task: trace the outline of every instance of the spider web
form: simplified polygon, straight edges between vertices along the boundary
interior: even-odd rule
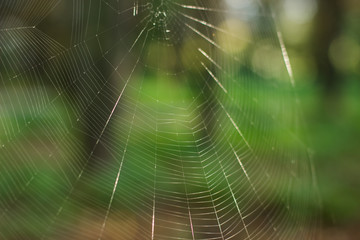
[[[301,119],[290,65],[281,35],[277,29],[271,11],[261,1],[137,0],[75,0],[71,1],[45,0],[5,0],[0,3],[0,67],[1,71],[0,96],[0,235],[2,239],[313,239],[317,214],[310,209],[316,204],[314,178],[307,147],[301,140]]]

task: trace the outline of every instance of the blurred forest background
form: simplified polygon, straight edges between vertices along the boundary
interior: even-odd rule
[[[322,210],[324,232],[323,239],[360,239],[360,116],[360,2],[356,0],[305,0],[301,1],[293,0],[278,1],[279,20],[289,52],[297,84],[300,88],[306,120],[310,136],[314,160],[316,167],[319,189],[323,203]]]
[[[322,235],[323,239],[336,240],[351,240],[360,239],[360,0],[264,0],[264,3],[269,4],[274,11],[279,27],[284,39],[293,69],[297,92],[302,105],[303,117],[311,153],[315,166],[320,197],[322,201],[320,212],[322,223],[319,230]],[[39,26],[58,39],[63,38],[63,42],[69,41],[70,30],[63,30],[62,26],[70,26],[72,19],[58,15],[48,19],[48,26]],[[97,139],[88,139],[88,145],[93,146]],[[268,51],[269,56],[260,55],[263,58],[271,58],[272,51]],[[59,22],[63,23],[57,28],[50,27]],[[159,62],[163,65],[172,65],[172,62]],[[257,65],[255,53],[252,64]],[[128,66],[123,66],[125,72],[130,70]],[[237,0],[228,0],[234,4]],[[267,54],[265,49],[261,54]],[[149,63],[155,60],[150,58]],[[175,96],[165,96],[170,98]],[[91,151],[90,146],[87,151]]]

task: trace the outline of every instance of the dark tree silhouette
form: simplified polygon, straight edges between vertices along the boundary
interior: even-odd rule
[[[315,25],[313,37],[313,52],[315,57],[318,70],[318,80],[321,85],[324,89],[324,93],[326,97],[332,96],[336,96],[341,82],[337,73],[329,58],[329,54],[328,54],[330,46],[333,40],[337,37],[340,32],[341,28],[343,11],[343,0],[318,0],[319,7],[318,9],[318,13],[315,20]]]

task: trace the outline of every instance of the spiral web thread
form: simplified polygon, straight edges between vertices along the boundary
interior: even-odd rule
[[[306,145],[300,140],[301,130],[299,108],[295,92],[295,84],[284,43],[268,8],[259,1],[139,0],[130,1],[110,0],[75,0],[71,1],[45,0],[4,0],[0,5],[0,117],[0,239],[311,239],[315,238],[316,213],[311,210],[316,203],[313,172]]]

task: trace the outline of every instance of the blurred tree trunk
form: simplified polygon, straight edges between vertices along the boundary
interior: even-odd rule
[[[318,79],[319,83],[323,88],[324,93],[325,101],[332,99],[336,99],[339,94],[339,89],[341,82],[341,80],[336,70],[332,64],[329,58],[329,49],[334,39],[339,35],[341,28],[342,23],[343,7],[343,0],[318,0],[318,13],[315,20],[315,25],[313,37],[314,37],[312,47],[313,45],[313,52],[315,57],[318,70]]]

